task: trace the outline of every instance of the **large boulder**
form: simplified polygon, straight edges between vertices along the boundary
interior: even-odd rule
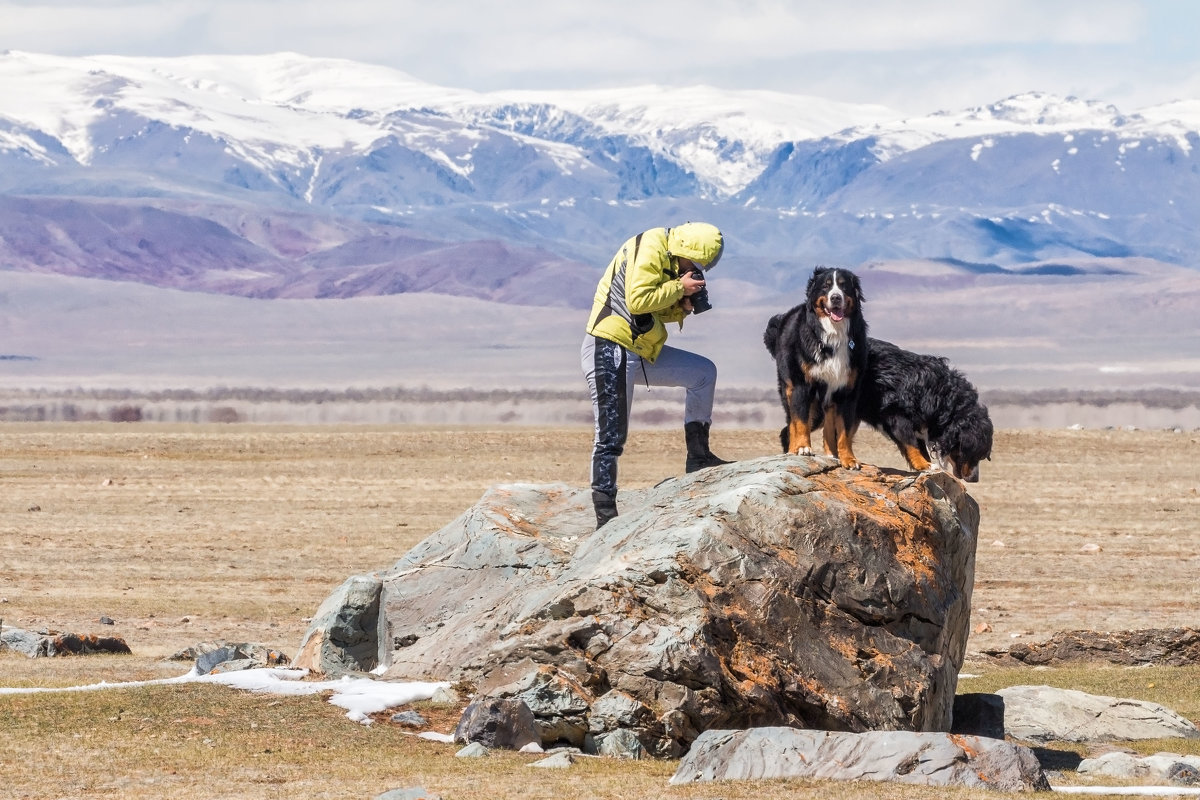
[[[1185,666],[1200,663],[1200,629],[1185,627],[1181,628],[1105,632],[1089,631],[1069,631],[1055,633],[1049,640],[1042,642],[1017,642],[1005,649],[983,650],[984,654],[1001,663],[1016,663],[1034,666],[1053,665],[1076,662],[1101,662],[1127,666],[1152,665],[1167,666]]]
[[[1022,741],[1040,743],[1059,741],[1074,742],[1104,742],[1170,738],[1200,738],[1200,731],[1192,722],[1176,712],[1158,704],[1146,701],[1088,694],[1080,691],[1046,686],[1014,686],[999,690],[997,694],[1004,703],[1004,725],[1006,735]]]
[[[772,728],[759,728],[740,731],[710,730],[701,735],[670,780],[671,784],[724,780],[807,779],[851,781],[885,781],[943,787],[956,786],[988,788],[1008,792],[1046,791],[1051,788],[1034,753],[1029,748],[995,739],[942,733],[898,731],[851,733]]]
[[[385,666],[387,678],[474,682],[481,696],[518,697],[532,708],[541,730],[569,741],[630,729],[654,756],[678,756],[704,729],[776,725],[834,730],[949,730],[956,685],[968,634],[979,508],[957,481],[944,473],[914,475],[870,468],[850,472],[821,457],[773,456],[705,470],[619,497],[621,516],[596,532],[589,491],[561,485],[496,486],[459,518],[419,544],[387,571],[352,578],[322,606],[302,644],[296,665],[329,672]],[[351,622],[376,620],[375,627],[350,630]]]

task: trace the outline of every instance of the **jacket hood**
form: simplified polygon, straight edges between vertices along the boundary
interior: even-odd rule
[[[670,255],[684,258],[695,263],[706,271],[714,267],[723,253],[723,236],[716,226],[702,222],[689,222],[669,229],[667,240],[667,250]]]

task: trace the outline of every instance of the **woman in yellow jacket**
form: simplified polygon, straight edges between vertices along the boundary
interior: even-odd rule
[[[595,433],[591,466],[591,487],[598,528],[616,516],[617,464],[626,440],[635,382],[640,378],[650,385],[686,387],[684,426],[687,451],[686,472],[726,463],[709,450],[709,435],[716,380],[716,366],[707,358],[665,345],[667,334],[665,323],[680,322],[696,308],[704,311],[697,296],[707,299],[703,270],[711,270],[724,251],[721,231],[709,223],[691,222],[671,228],[653,228],[626,241],[611,261],[598,284],[581,351],[581,365],[590,390],[595,420]]]

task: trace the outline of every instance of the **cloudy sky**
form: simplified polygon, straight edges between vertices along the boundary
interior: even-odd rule
[[[855,0],[841,3],[800,0],[609,0],[603,2],[439,0],[0,0],[0,48],[61,55],[133,55],[254,54],[287,51],[388,65],[431,83],[474,90],[590,88],[643,84],[684,85],[705,84],[732,89],[770,89],[855,102],[878,102],[913,114],[985,104],[1022,91],[1039,90],[1113,102],[1126,111],[1177,98],[1200,98],[1200,3],[1189,0]]]

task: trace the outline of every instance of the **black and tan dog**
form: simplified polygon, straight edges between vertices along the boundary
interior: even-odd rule
[[[898,447],[911,469],[921,471],[930,469],[934,465],[964,481],[978,481],[980,461],[991,456],[993,429],[987,409],[980,402],[975,387],[944,358],[910,352],[889,342],[872,338],[869,342],[868,363],[857,408],[859,419],[887,435]]]
[[[853,453],[852,442],[857,425],[858,397],[868,354],[867,325],[862,310],[864,300],[858,277],[849,270],[817,267],[807,285],[805,301],[786,312],[771,318],[764,334],[764,343],[776,362],[780,397],[787,416],[787,424],[780,433],[784,451],[795,454],[812,454],[811,432],[824,424],[825,452],[837,456],[843,467],[854,469],[860,465]]]

